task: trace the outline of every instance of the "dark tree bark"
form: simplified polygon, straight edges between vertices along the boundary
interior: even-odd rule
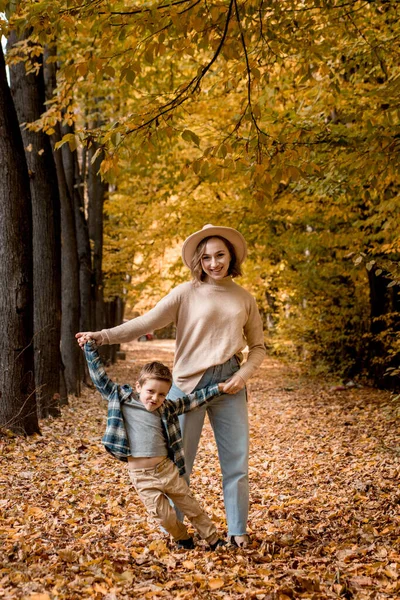
[[[32,202],[33,230],[34,309],[34,338],[35,376],[38,410],[41,417],[60,415],[59,403],[61,358],[60,351],[61,316],[61,258],[60,235],[60,205],[56,170],[49,136],[42,132],[32,132],[22,128],[22,134],[28,168],[30,173],[30,187]],[[29,123],[38,119],[44,110],[45,95],[43,69],[37,75],[33,74],[26,75],[24,63],[10,67],[11,89],[18,117],[20,123]],[[14,31],[9,37],[9,46],[18,41]]]
[[[100,330],[106,326],[107,318],[107,312],[104,300],[103,285],[102,261],[103,247],[103,221],[104,217],[103,212],[104,201],[108,190],[108,184],[102,181],[98,172],[104,155],[101,151],[92,164],[92,160],[98,147],[94,143],[88,151],[88,213],[89,235],[93,245],[93,287],[94,309],[94,330]],[[112,353],[110,346],[106,345],[101,347],[101,353],[103,360],[109,361]]]
[[[83,182],[81,175],[77,152],[72,152],[67,144],[62,145],[62,153],[64,169],[66,176],[66,181],[71,198],[73,198],[79,267],[80,310],[80,331],[86,331],[91,330],[94,324],[92,324],[93,306],[92,281],[92,273],[91,256],[88,223],[85,216]],[[74,133],[73,127],[64,127],[62,131],[63,136],[67,133]]]
[[[121,324],[123,320],[124,306],[121,298],[117,296],[111,300],[104,303],[105,315],[105,320],[104,327],[110,328],[115,326]],[[115,363],[117,359],[117,354],[120,349],[120,344],[115,344],[108,347],[109,349],[108,358],[111,363]]]
[[[0,238],[0,362],[0,424],[19,434],[27,434],[40,433],[37,415],[34,379],[33,330],[33,274],[32,251],[32,221],[29,179],[21,134],[15,109],[7,80],[3,52],[0,45]]]
[[[93,279],[95,310],[95,330],[102,329],[105,321],[103,286],[102,263],[103,245],[103,209],[105,197],[108,191],[108,184],[103,181],[98,173],[103,157],[101,151],[92,165],[92,159],[97,149],[96,144],[93,144],[88,153],[88,199],[89,197],[88,211],[89,236],[93,243]]]
[[[54,151],[59,193],[60,197],[61,213],[61,304],[62,311],[61,326],[61,355],[64,368],[63,373],[68,394],[80,395],[80,351],[74,335],[79,329],[80,308],[79,291],[79,272],[76,233],[73,200],[69,191],[62,156],[61,149]],[[52,97],[56,84],[56,70],[55,63],[46,61],[44,73],[46,96],[47,100]],[[56,132],[51,137],[52,146],[62,138],[61,128],[58,123],[55,127]],[[56,51],[54,47],[45,51],[45,60],[50,55],[55,55]]]
[[[62,309],[61,332],[61,353],[65,369],[64,373],[68,393],[80,396],[80,351],[74,335],[79,330],[80,314],[79,281],[79,271],[76,232],[73,200],[70,196],[66,180],[61,152],[57,149],[55,156],[61,203],[61,236],[62,246],[61,261]],[[55,139],[60,140],[62,135],[58,125],[56,129]]]
[[[94,314],[94,305],[92,289],[92,278],[91,255],[88,225],[85,213],[83,183],[81,176],[77,152],[71,150],[68,144],[62,145],[62,157],[68,190],[73,203],[79,268],[80,321],[79,326],[79,331],[85,331],[92,330],[92,317]],[[83,353],[80,353],[80,369],[81,379],[86,383],[90,383],[90,378],[85,359]],[[62,128],[62,135],[69,134],[74,134],[74,128],[71,126],[66,126]]]

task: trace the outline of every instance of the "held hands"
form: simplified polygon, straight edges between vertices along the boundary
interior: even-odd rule
[[[83,348],[86,342],[90,340],[92,340],[97,344],[95,345],[100,346],[102,342],[102,337],[101,332],[78,332],[75,336],[77,340],[80,347]]]
[[[219,390],[224,393],[233,395],[237,393],[242,390],[245,386],[245,381],[238,375],[236,374],[224,382],[218,384]]]

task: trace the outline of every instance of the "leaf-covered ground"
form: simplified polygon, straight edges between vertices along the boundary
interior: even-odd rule
[[[129,482],[125,465],[111,458],[100,445],[107,409],[97,393],[88,389],[63,410],[62,418],[41,423],[43,435],[25,440],[11,437],[0,438],[1,465],[0,478],[0,597],[39,600],[96,598],[106,600],[139,598],[304,599],[340,598],[379,599],[400,597],[399,401],[391,399],[390,394],[369,388],[332,389],[332,382],[301,376],[295,369],[267,358],[257,377],[251,381],[249,403],[252,436],[250,469],[252,546],[246,551],[228,547],[212,554],[198,538],[195,551],[178,550],[148,520]],[[206,426],[193,477],[193,489],[223,534],[225,529],[220,472],[210,425]],[[121,382],[134,381],[140,364],[153,358],[172,363],[172,342],[131,343],[126,360],[108,370],[114,379]]]

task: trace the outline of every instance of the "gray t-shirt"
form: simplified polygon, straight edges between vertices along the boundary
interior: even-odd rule
[[[167,456],[168,452],[167,445],[160,414],[158,410],[151,412],[146,409],[140,400],[136,400],[132,396],[127,403],[122,404],[122,410],[126,432],[128,437],[131,455],[135,457]]]

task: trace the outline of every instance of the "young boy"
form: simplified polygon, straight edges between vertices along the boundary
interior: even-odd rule
[[[157,362],[148,363],[141,369],[135,393],[129,385],[118,385],[111,381],[105,372],[94,341],[88,341],[84,347],[85,354],[92,380],[98,390],[108,402],[107,426],[102,442],[106,449],[119,460],[128,461],[129,476],[140,498],[146,507],[148,512],[174,539],[179,547],[189,549],[194,548],[193,538],[189,535],[186,526],[178,520],[175,511],[169,503],[169,498],[187,516],[202,538],[206,540],[212,550],[226,543],[219,537],[215,526],[193,496],[187,484],[181,475],[185,473],[184,457],[178,415],[189,411],[223,393],[223,384],[213,385],[173,401],[166,399],[172,383],[172,375],[167,366]]]

